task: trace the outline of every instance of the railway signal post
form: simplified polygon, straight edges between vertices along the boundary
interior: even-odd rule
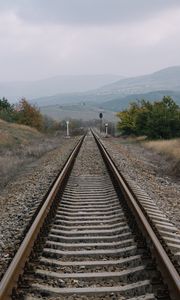
[[[100,122],[100,134],[102,131],[102,125],[103,113],[101,113],[99,114]]]

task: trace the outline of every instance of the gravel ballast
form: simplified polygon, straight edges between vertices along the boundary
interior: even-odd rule
[[[11,260],[21,241],[24,232],[29,223],[30,219],[48,191],[49,188],[55,179],[73,149],[80,138],[63,139],[60,147],[47,153],[37,160],[30,164],[26,165],[4,189],[1,193],[0,198],[0,214],[1,218],[0,229],[0,276],[1,278]]]
[[[34,211],[43,198],[77,142],[79,138],[72,138],[70,139],[64,139],[61,147],[47,153],[40,159],[26,166],[12,182],[8,184],[1,194],[0,199],[0,213],[1,217],[0,232],[0,275],[2,276],[19,245],[26,227]],[[180,203],[180,192],[178,180],[163,173],[163,165],[167,164],[166,159],[162,156],[144,148],[137,144],[132,144],[122,143],[120,139],[114,138],[104,138],[103,143],[114,160],[117,166],[126,178],[128,177],[132,180],[150,196],[169,219],[180,229],[180,217],[179,213]],[[99,176],[105,174],[106,170],[101,168],[101,157],[99,152],[91,138],[87,137],[83,145],[79,154],[79,159],[76,163],[77,167],[73,171],[74,175],[82,176],[95,174]],[[87,156],[90,158],[87,162]]]
[[[144,147],[136,143],[126,143],[121,139],[108,137],[110,138],[103,138],[103,143],[106,148],[113,159],[116,165],[125,177],[125,178],[133,180],[141,189],[145,191],[161,210],[179,230],[180,228],[180,190],[179,179],[174,177],[168,176],[165,170],[167,170],[168,166],[171,162],[167,160],[165,156],[159,154],[154,152],[155,151],[145,149]]]

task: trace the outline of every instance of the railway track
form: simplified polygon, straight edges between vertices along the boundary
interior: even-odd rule
[[[90,133],[76,147],[38,214],[19,250],[2,280],[0,296],[0,300],[15,299],[33,300],[42,299],[88,299],[151,300],[155,299],[172,300],[180,299],[179,275],[158,239],[136,199],[121,175],[120,175],[97,136]],[[88,173],[83,163],[88,160],[89,168]]]

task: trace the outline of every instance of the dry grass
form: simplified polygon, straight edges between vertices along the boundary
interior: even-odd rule
[[[42,137],[42,134],[37,131],[36,129],[28,127],[28,126],[10,123],[0,120],[0,150],[4,147],[13,147],[24,144],[26,145],[30,143],[31,143],[32,140]]]
[[[146,148],[153,150],[165,156],[167,159],[171,161],[170,167],[168,168],[167,172],[169,175],[173,175],[177,177],[180,177],[180,139],[173,139],[171,140],[153,141],[151,141],[143,143]]]
[[[60,145],[60,138],[58,137],[49,138],[40,133],[35,129],[31,128],[27,126],[8,123],[4,121],[0,120],[0,188],[6,185],[9,180],[25,165],[41,157],[45,153],[56,148],[56,147]]]
[[[175,159],[180,159],[180,139],[173,139],[171,140],[153,141],[146,142],[144,143],[145,147],[156,151],[156,152],[164,154]]]

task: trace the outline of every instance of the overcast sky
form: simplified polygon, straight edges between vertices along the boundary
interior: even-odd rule
[[[0,0],[0,81],[21,80],[31,80],[66,74],[105,74],[109,73],[130,76],[149,73],[159,69],[174,65],[180,65],[180,0]]]

